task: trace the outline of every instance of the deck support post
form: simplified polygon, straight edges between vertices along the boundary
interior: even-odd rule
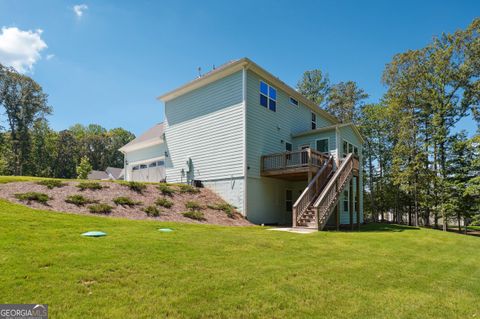
[[[349,183],[349,211],[350,227],[352,231],[354,230],[353,217],[353,210],[354,206],[353,199],[353,179],[352,177]]]
[[[360,230],[360,178],[359,173],[356,178],[356,205],[357,226],[359,232]]]

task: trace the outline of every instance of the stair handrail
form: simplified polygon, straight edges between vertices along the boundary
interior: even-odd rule
[[[353,172],[353,167],[354,163],[353,158],[353,153],[350,153],[342,162],[341,164],[326,186],[325,186],[320,195],[313,205],[315,209],[316,213],[316,218],[318,225],[319,230],[323,229],[328,217],[327,216],[330,212],[332,208],[332,204],[336,202],[336,200],[339,195],[343,190],[345,186],[345,183],[351,176]]]
[[[330,173],[333,168],[333,156],[329,155],[328,159],[324,163],[321,168],[315,175],[307,186],[296,201],[293,206],[293,227],[297,226],[299,220],[303,215],[312,202],[320,192],[322,188],[326,182],[326,178]],[[328,170],[329,166],[332,169]]]

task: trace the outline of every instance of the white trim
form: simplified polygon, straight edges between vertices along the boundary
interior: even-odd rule
[[[315,139],[315,150],[319,152],[320,152],[317,148],[317,141],[323,140],[327,140],[327,153],[331,152],[330,151],[330,138],[328,137],[325,137],[321,138]]]
[[[303,150],[303,147],[310,148],[311,148],[311,145],[309,144],[301,144],[303,145],[299,145],[298,150]]]
[[[124,152],[130,152],[149,147],[157,145],[163,144],[164,142],[163,138],[159,137],[153,139],[137,143],[120,148],[119,151]]]
[[[129,162],[128,165],[128,166],[132,166],[149,163],[162,160],[165,161],[165,156],[160,156],[162,157],[157,157],[144,160],[141,160],[133,162]]]
[[[339,123],[338,119],[331,114],[319,108],[315,103],[311,101],[291,87],[249,59],[247,58],[243,58],[211,72],[180,87],[157,98],[158,99],[164,102],[168,101],[195,89],[199,88],[203,86],[241,70],[243,68],[247,68],[261,77],[270,82],[278,89],[285,91],[287,95],[291,95],[310,109],[315,112],[316,112],[334,123]]]
[[[243,118],[244,116],[243,123],[243,166],[244,164],[243,170],[244,174],[243,193],[243,215],[247,217],[247,191],[248,177],[247,154],[247,68],[243,65],[242,72],[242,86]]]

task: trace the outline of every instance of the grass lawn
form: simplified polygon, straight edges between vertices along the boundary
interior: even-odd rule
[[[272,231],[259,227],[228,227],[137,221],[56,213],[31,209],[0,200],[0,303],[48,303],[51,318],[89,318],[104,317],[149,318],[172,317],[238,318],[255,317],[278,318],[311,317],[356,318],[471,318],[480,316],[480,238],[432,230],[390,225],[372,225],[363,227],[362,232],[322,232],[306,235]],[[102,230],[110,235],[102,238],[84,238],[79,235],[88,230]],[[173,233],[160,233],[157,227],[174,227]]]

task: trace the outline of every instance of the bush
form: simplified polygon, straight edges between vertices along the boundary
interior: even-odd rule
[[[156,206],[151,205],[144,208],[143,211],[149,216],[158,217],[160,214],[160,212]]]
[[[108,214],[112,212],[113,207],[107,204],[101,203],[97,204],[91,205],[88,207],[90,212],[96,214]]]
[[[129,189],[138,193],[142,193],[146,188],[147,187],[145,183],[137,182],[133,181],[130,181],[126,182],[122,182],[121,184],[129,188]]]
[[[15,197],[20,200],[29,202],[34,201],[44,204],[46,204],[48,200],[52,199],[46,194],[37,192],[28,192],[26,193],[19,193],[15,194]]]
[[[200,192],[201,191],[197,188],[187,184],[179,184],[178,186],[180,190],[181,193],[186,193],[195,194]]]
[[[198,210],[202,209],[202,207],[198,202],[194,201],[188,201],[185,203],[185,207],[188,209],[193,210]]]
[[[82,182],[80,183],[76,186],[82,190],[82,191],[87,189],[92,190],[99,190],[103,188],[103,187],[100,183],[96,182]]]
[[[171,196],[175,193],[174,189],[167,184],[165,183],[160,183],[157,188],[160,190],[162,194],[167,196]]]
[[[87,156],[83,156],[81,159],[80,163],[76,168],[77,178],[80,179],[87,179],[88,175],[92,170],[93,168]]]
[[[211,209],[224,211],[229,218],[233,218],[234,216],[235,211],[235,207],[227,203],[216,203],[218,204],[211,205],[207,205],[207,207]]]
[[[95,203],[98,201],[91,199],[85,198],[85,197],[79,194],[75,194],[77,195],[72,195],[68,196],[65,200],[65,202],[73,204],[79,206],[83,206],[87,204]]]
[[[187,211],[182,213],[183,216],[192,219],[202,221],[206,220],[206,219],[201,211]]]
[[[42,180],[37,182],[37,184],[45,186],[49,189],[52,189],[56,187],[59,188],[64,186],[67,184],[60,180],[50,179],[45,179],[47,180]]]
[[[171,201],[165,198],[158,198],[155,202],[156,205],[161,206],[167,208],[168,208],[172,207],[174,203]]]
[[[142,203],[138,202],[137,202],[128,197],[121,196],[113,199],[113,201],[116,205],[127,206],[134,206]]]

